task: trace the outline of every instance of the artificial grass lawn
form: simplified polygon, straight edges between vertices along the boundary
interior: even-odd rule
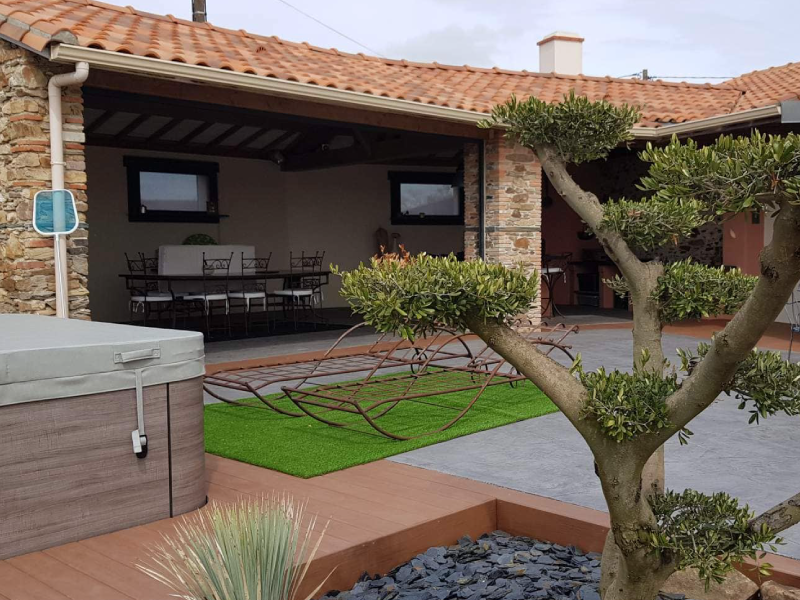
[[[358,416],[338,412],[330,413],[332,420],[354,422],[354,428],[337,428],[322,423],[310,417],[288,417],[269,410],[214,403],[205,407],[205,445],[209,453],[298,476],[308,478],[377,460],[472,433],[555,412],[557,408],[539,389],[525,381],[514,388],[507,384],[490,386],[461,420],[445,431],[416,439],[404,441],[392,440],[378,434]],[[378,419],[378,423],[394,433],[412,435],[436,428],[454,416],[454,411],[408,401],[404,401],[389,413]],[[464,407],[476,392],[472,390],[442,395],[428,399],[438,403]],[[284,398],[279,404],[296,411],[296,406]],[[272,398],[280,398],[282,394],[274,394]],[[253,399],[254,405],[264,405]]]

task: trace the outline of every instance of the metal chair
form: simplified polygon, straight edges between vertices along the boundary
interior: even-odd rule
[[[131,259],[126,252],[125,257],[130,274],[138,277],[134,279],[127,279],[127,288],[130,294],[129,303],[130,321],[134,323],[134,316],[141,309],[143,317],[142,324],[146,327],[149,314],[154,308],[157,313],[157,319],[160,323],[162,310],[169,310],[173,328],[175,324],[175,297],[172,291],[161,291],[158,280],[149,280],[147,276],[158,273],[158,257],[146,257],[141,251],[136,259]]]
[[[267,275],[272,252],[265,258],[245,258],[243,251],[241,257],[241,277],[238,284],[234,290],[228,292],[228,300],[242,300],[244,304],[245,334],[248,336],[251,322],[251,311],[253,304],[261,304],[262,310],[268,317],[267,294]],[[267,318],[267,327],[269,330],[269,318]],[[254,280],[251,276],[260,276]]]
[[[225,330],[230,338],[231,332],[229,290],[230,267],[233,257],[233,251],[229,258],[213,258],[207,259],[203,252],[203,265],[202,274],[203,292],[196,294],[188,294],[181,297],[184,302],[201,308],[205,322],[205,333],[207,338],[211,337],[214,302],[224,303],[225,315],[225,326],[217,329]],[[218,278],[224,276],[222,280]]]
[[[321,319],[315,307],[320,306],[324,297],[322,291],[323,278],[321,273],[325,252],[316,251],[313,255],[302,252],[299,257],[290,252],[290,267],[288,277],[284,279],[284,288],[270,293],[270,296],[277,298],[281,301],[285,317],[287,308],[291,308],[294,327],[297,330],[297,313],[299,308],[312,314],[316,329],[316,321]]]
[[[546,314],[548,309],[552,307],[554,314],[565,317],[558,308],[554,300],[554,291],[556,283],[562,278],[566,283],[569,266],[569,261],[572,255],[571,251],[559,254],[551,255],[545,255],[542,267],[541,277],[548,291],[548,297],[547,304],[542,309],[542,315]]]

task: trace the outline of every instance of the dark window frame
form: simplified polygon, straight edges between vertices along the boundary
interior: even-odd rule
[[[458,172],[420,172],[394,171],[389,172],[391,207],[391,225],[464,225],[464,213],[465,195],[463,186],[458,186],[459,192],[459,215],[430,215],[422,217],[415,215],[406,215],[401,212],[401,184],[406,183],[435,184],[440,185],[447,184],[452,186],[457,180]]]
[[[218,163],[210,162],[157,158],[134,156],[124,156],[123,163],[127,170],[128,214],[129,222],[173,222],[196,223],[218,223],[220,219],[219,210],[218,185],[218,177],[219,167]],[[141,210],[140,172],[172,173],[196,175],[204,175],[208,177],[209,187],[209,195],[206,211],[147,210],[144,214]]]

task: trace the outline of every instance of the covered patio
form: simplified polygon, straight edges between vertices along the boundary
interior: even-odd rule
[[[260,258],[259,269],[244,270],[269,272],[267,295],[278,294],[298,283],[290,274],[300,256],[317,256],[314,270],[322,276],[307,309],[288,327],[273,323],[272,332],[344,325],[352,321],[338,296],[336,279],[328,275],[330,264],[349,269],[377,254],[382,244],[389,250],[403,244],[409,252],[464,256],[465,232],[464,218],[465,145],[480,146],[481,139],[406,130],[209,103],[164,95],[153,95],[103,87],[115,81],[99,72],[83,91],[86,144],[86,170],[93,194],[86,218],[92,225],[90,295],[93,320],[140,323],[153,301],[133,307],[132,297],[141,298],[142,282],[119,277],[127,272],[125,259],[142,255],[158,263],[155,291],[173,291],[176,299],[203,286],[201,258],[232,258],[227,286],[234,336],[243,334],[244,306],[233,302],[242,272],[242,259]],[[174,255],[188,236],[206,236],[221,246],[200,246],[180,264],[167,265],[169,248]],[[211,180],[206,196],[184,200],[170,197],[187,191],[177,188],[189,177],[204,184]],[[280,302],[269,304],[271,321],[292,320]],[[147,197],[145,175],[156,179],[162,198]],[[155,312],[147,324],[169,326],[170,300],[158,321]],[[403,185],[424,194],[414,197],[397,193]],[[225,320],[225,303],[218,303],[215,320]],[[266,304],[255,298],[253,312],[263,312]],[[189,272],[198,276],[192,281],[180,281]],[[145,89],[145,82],[136,82],[132,88]],[[425,197],[428,188],[441,197]],[[201,88],[192,97],[205,97]]]

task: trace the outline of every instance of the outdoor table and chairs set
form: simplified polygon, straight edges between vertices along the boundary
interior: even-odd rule
[[[299,322],[319,323],[322,319],[319,310],[323,300],[323,287],[329,283],[330,270],[323,268],[325,251],[289,253],[289,269],[270,269],[272,253],[256,257],[254,246],[160,246],[157,256],[146,256],[143,252],[133,256],[125,255],[128,271],[119,275],[125,279],[130,296],[129,301],[130,320],[147,325],[155,319],[159,322],[167,315],[173,329],[181,321],[198,317],[208,338],[214,330],[224,331],[229,338],[232,334],[232,316],[240,315],[245,336],[250,334],[255,325],[266,326],[268,331],[280,316],[296,330]],[[261,314],[263,318],[258,324],[254,323],[255,314]]]

